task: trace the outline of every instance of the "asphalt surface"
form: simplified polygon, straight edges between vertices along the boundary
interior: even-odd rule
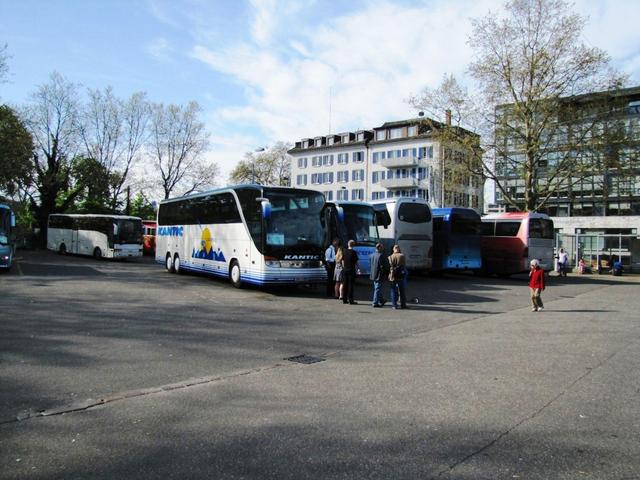
[[[269,291],[232,288],[228,283],[201,276],[169,274],[149,259],[113,262],[41,252],[22,252],[14,271],[0,275],[0,478],[247,478],[640,479],[640,291],[637,278],[600,276],[552,277],[543,296],[545,311],[530,312],[525,277],[498,279],[463,275],[410,279],[408,296],[418,298],[409,310],[372,309],[368,281],[357,285],[357,305],[349,306],[323,296],[323,289],[292,288]],[[304,354],[320,362],[301,365],[284,359]]]

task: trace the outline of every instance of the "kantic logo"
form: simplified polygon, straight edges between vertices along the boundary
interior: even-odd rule
[[[320,260],[320,255],[293,255],[289,254],[291,255],[286,255],[284,256],[284,260]]]
[[[184,228],[183,226],[178,227],[172,226],[174,227],[159,227],[157,231],[157,235],[160,236],[169,236],[182,237]]]

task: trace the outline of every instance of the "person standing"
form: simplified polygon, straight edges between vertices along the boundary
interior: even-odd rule
[[[354,240],[348,240],[348,249],[343,252],[342,264],[343,268],[343,285],[344,289],[343,298],[343,303],[357,304],[354,299],[355,282],[357,270],[358,258],[358,253],[352,248],[356,245]]]
[[[384,251],[384,247],[380,242],[376,246],[376,251],[370,256],[370,278],[373,282],[373,288],[374,286],[372,306],[375,308],[382,308],[387,301],[382,297],[382,287],[389,270],[388,263],[383,255]]]
[[[343,256],[344,250],[342,246],[338,246],[336,255],[335,270],[334,274],[335,290],[335,298],[341,300],[344,298],[343,273]]]
[[[392,309],[398,309],[398,296],[400,300],[400,309],[407,309],[405,283],[406,267],[406,262],[405,257],[400,248],[399,245],[394,245],[392,254],[389,258],[390,271],[389,274],[389,279],[391,283],[391,291]]]
[[[339,245],[339,239],[335,238],[332,243],[325,251],[325,268],[327,273],[326,296],[330,297],[334,296],[335,290],[335,280],[334,280],[336,261],[336,255],[337,249]]]
[[[566,277],[567,275],[566,270],[568,266],[568,255],[562,247],[559,252],[558,259],[558,268],[560,276],[562,276]]]
[[[530,279],[529,284],[531,297],[532,311],[542,311],[544,308],[540,293],[545,289],[544,278],[544,269],[541,268],[537,260],[533,259],[530,263],[531,268],[529,275]]]

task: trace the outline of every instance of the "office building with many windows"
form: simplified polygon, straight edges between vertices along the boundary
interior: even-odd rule
[[[385,123],[372,129],[301,139],[289,153],[292,157],[291,186],[312,188],[324,192],[327,201],[348,200],[373,201],[404,196],[425,198],[433,207],[450,206],[464,206],[483,211],[483,178],[467,174],[454,183],[448,172],[448,166],[465,152],[454,152],[440,141],[436,130],[443,124],[420,117],[415,119]]]

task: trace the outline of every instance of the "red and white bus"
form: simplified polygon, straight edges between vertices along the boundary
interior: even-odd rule
[[[492,214],[482,217],[482,232],[481,247],[483,272],[489,274],[507,275],[528,271],[530,261],[536,258],[547,272],[553,268],[554,244],[554,228],[553,221],[545,214],[530,212],[509,212],[498,214]]]
[[[157,222],[154,220],[142,220],[143,232],[143,251],[144,255],[151,255],[155,256],[156,242],[156,238]]]

